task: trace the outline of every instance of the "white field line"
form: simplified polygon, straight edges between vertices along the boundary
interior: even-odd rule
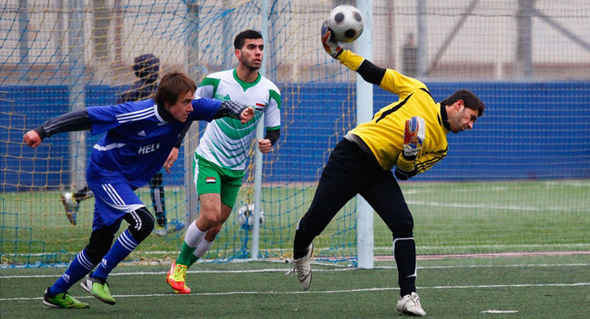
[[[144,294],[122,295],[112,295],[116,298],[133,298],[156,297],[196,296],[218,296],[241,295],[288,295],[311,294],[335,294],[348,293],[367,292],[390,291],[400,290],[399,288],[389,287],[373,287],[371,288],[347,289],[338,290],[308,291],[287,291],[283,292],[275,291],[240,291],[218,292],[213,292],[193,293],[186,295],[182,295],[170,293],[162,294]],[[434,290],[443,289],[471,289],[494,288],[516,288],[539,287],[573,287],[590,286],[590,282],[582,282],[566,284],[559,283],[519,284],[487,285],[472,285],[450,286],[441,286],[417,287],[417,289],[422,290],[430,289]],[[39,300],[43,297],[21,297],[17,298],[0,298],[0,301],[18,301]],[[87,296],[73,296],[77,299],[91,299],[95,297]]]
[[[548,247],[573,248],[590,247],[590,243],[573,243],[571,244],[527,244],[505,245],[482,245],[448,246],[417,246],[417,249],[444,249],[448,250],[457,249],[473,249],[477,248],[481,249],[486,248],[490,249],[493,248],[535,248]],[[168,250],[160,251],[155,250],[151,251],[134,252],[135,254],[142,255],[177,255],[181,252],[177,250],[172,251]],[[293,248],[271,248],[267,249],[259,249],[260,252],[291,252]],[[59,252],[54,252],[50,253],[24,253],[12,254],[9,256],[42,256],[50,254],[56,254]],[[392,246],[378,246],[373,249],[379,251],[385,250],[390,251],[392,250]],[[250,259],[245,261],[251,261]],[[0,269],[2,269],[1,265]]]
[[[585,212],[581,210],[577,211],[575,208],[559,207],[537,207],[531,206],[509,205],[496,205],[481,203],[482,204],[470,203],[451,203],[431,201],[425,201],[407,200],[407,204],[411,205],[422,206],[444,207],[459,208],[487,209],[494,210],[507,210],[524,211],[547,212],[561,211],[570,212]]]
[[[589,267],[590,263],[573,263],[571,264],[520,264],[498,265],[442,265],[418,266],[417,269],[442,269],[465,268],[521,268],[544,267],[553,267],[557,268],[566,267]],[[277,272],[287,274],[291,267],[287,268],[276,268],[232,270],[190,270],[186,273],[193,274],[224,274],[247,273],[270,273]],[[110,274],[110,276],[123,276],[146,275],[151,275],[162,276],[166,274],[168,270],[157,271],[119,272]],[[0,276],[0,279],[16,279],[39,278],[52,278],[59,277],[61,274],[45,274],[43,275],[6,275]],[[350,267],[336,267],[329,264],[329,269],[323,268],[317,269],[313,269],[314,272],[330,272],[353,271],[359,269]],[[395,269],[395,266],[376,266],[374,270],[380,270]],[[319,265],[326,265],[325,263],[312,263]]]

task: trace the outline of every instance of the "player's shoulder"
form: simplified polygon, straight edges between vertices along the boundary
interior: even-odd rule
[[[276,84],[267,78],[261,75],[261,79],[259,85],[262,85],[266,87],[271,91],[275,91],[275,92],[280,94],[280,91]]]
[[[203,83],[208,83],[212,81],[218,81],[225,77],[227,77],[227,70],[223,71],[220,71],[211,73],[205,76],[201,85],[203,85]]]
[[[155,101],[151,98],[150,98],[142,100],[126,102],[120,105],[123,105],[130,109],[139,110],[153,107],[155,105]]]
[[[120,115],[127,114],[147,114],[146,112],[150,113],[154,111],[155,101],[152,99],[145,99],[147,100],[133,101],[125,102],[114,107],[113,110],[116,114]]]

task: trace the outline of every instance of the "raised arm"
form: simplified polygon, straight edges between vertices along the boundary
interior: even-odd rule
[[[392,69],[379,67],[363,57],[340,47],[332,35],[330,30],[324,23],[322,27],[321,39],[323,47],[328,54],[339,61],[350,69],[357,72],[366,81],[373,84],[378,85],[385,90],[398,95],[402,98],[410,94],[417,89],[423,88],[426,89],[426,86],[418,80],[404,75]]]

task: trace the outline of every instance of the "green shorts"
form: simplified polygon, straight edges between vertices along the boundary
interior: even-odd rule
[[[220,194],[221,200],[222,203],[230,207],[234,206],[239,190],[242,184],[242,180],[245,174],[244,170],[232,170],[220,167],[195,153],[193,168],[193,176],[196,188],[197,195],[212,193]]]

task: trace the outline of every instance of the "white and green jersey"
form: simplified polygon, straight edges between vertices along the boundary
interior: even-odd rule
[[[199,143],[196,154],[224,168],[235,170],[244,170],[249,149],[256,134],[256,125],[264,113],[264,124],[267,131],[280,129],[281,122],[280,117],[281,96],[278,87],[269,80],[259,74],[257,79],[250,84],[239,79],[234,69],[209,74],[202,82],[194,95],[200,97],[214,98],[220,100],[229,100],[256,108],[253,120],[243,125],[239,120],[227,117],[217,119],[209,123]]]

